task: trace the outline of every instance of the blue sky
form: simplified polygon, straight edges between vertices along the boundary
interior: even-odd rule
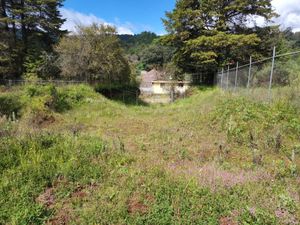
[[[161,18],[165,16],[165,11],[170,11],[174,8],[176,0],[83,0],[66,0],[61,14],[68,19],[64,27],[70,30],[74,30],[74,24],[78,23],[80,24],[87,25],[93,22],[99,22],[114,25],[118,28],[119,33],[139,33],[146,30],[161,34],[166,33],[162,23]]]
[[[163,26],[161,19],[165,16],[165,12],[174,9],[176,0],[83,0],[66,0],[64,6],[61,10],[63,17],[67,19],[67,21],[62,28],[71,31],[75,31],[76,24],[89,25],[93,23],[102,23],[116,26],[119,34],[136,34],[145,31],[151,31],[160,35],[166,33]],[[300,7],[299,0],[273,0],[272,3],[274,8],[281,16],[278,18],[274,19],[274,22],[281,25],[283,29],[289,27],[293,28],[294,31],[300,31]],[[257,21],[258,25],[264,25],[264,21],[258,18]]]

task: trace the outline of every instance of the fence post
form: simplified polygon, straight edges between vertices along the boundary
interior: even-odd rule
[[[138,98],[139,96],[138,91],[136,91],[136,105],[138,105]]]
[[[271,97],[272,91],[271,93],[272,89],[273,76],[275,63],[276,51],[276,46],[274,46],[273,51],[272,64],[270,76],[269,91],[269,99],[271,99],[272,95]]]
[[[230,65],[228,64],[227,78],[227,85],[226,89],[228,90],[229,86],[229,75]]]
[[[250,58],[249,71],[248,76],[247,89],[251,88],[250,87],[250,83],[252,68],[252,56],[250,56]]]
[[[223,80],[224,72],[224,68],[222,68],[221,82],[221,89],[223,89]]]
[[[235,86],[234,91],[236,91],[237,86],[238,74],[239,62],[237,62],[236,70],[235,81]]]

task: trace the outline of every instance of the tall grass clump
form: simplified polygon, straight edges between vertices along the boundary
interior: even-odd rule
[[[17,94],[0,93],[0,116],[4,116],[11,117],[14,113],[15,117],[20,116],[23,105],[21,101],[20,100],[20,96]]]
[[[221,123],[221,128],[227,132],[228,139],[239,143],[249,143],[249,134],[252,133],[252,134],[262,138],[276,133],[277,132],[287,137],[295,140],[300,137],[300,121],[299,112],[296,108],[285,102],[280,101],[275,103],[270,104],[261,102],[256,102],[243,97],[227,97],[226,99],[220,102],[216,108],[214,115],[214,120]]]
[[[87,99],[96,97],[96,93],[91,87],[84,85],[78,85],[57,87],[53,85],[28,85],[21,87],[12,89],[11,91],[7,91],[3,93],[0,93],[0,116],[5,116],[13,120],[18,119],[21,117],[26,117],[30,123],[41,126],[45,122],[50,122],[55,120],[55,113],[63,113],[84,103]]]
[[[29,86],[25,88],[25,98],[28,102],[34,99],[38,99],[46,106],[50,109],[56,112],[63,112],[70,109],[83,102],[83,99],[95,96],[94,91],[89,87],[84,85],[59,87],[55,87],[54,85],[47,85],[45,86]]]
[[[228,96],[217,105],[212,117],[213,127],[219,129],[226,134],[227,140],[231,147],[236,149],[235,153],[247,158],[252,161],[253,166],[264,166],[269,173],[279,178],[292,177],[298,176],[299,172],[299,153],[298,149],[300,136],[300,118],[299,109],[284,101],[279,101],[272,103],[256,102],[244,97]]]

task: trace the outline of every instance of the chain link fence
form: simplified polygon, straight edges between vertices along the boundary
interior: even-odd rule
[[[0,79],[0,85],[8,87],[18,86],[33,85],[43,85],[52,84],[56,86],[72,85],[81,84],[85,84],[89,83],[85,81],[81,81],[69,80],[71,81],[63,80],[35,80],[11,79]]]
[[[220,69],[217,75],[217,85],[222,89],[229,92],[236,92],[241,93],[263,100],[270,100],[274,98],[287,97],[300,97],[299,83],[300,75],[300,51],[291,52],[283,54],[276,54],[276,49],[274,46],[273,54],[271,57],[264,59],[255,61],[251,56],[249,60],[249,64],[241,65],[238,62],[234,65],[228,65],[225,67]]]

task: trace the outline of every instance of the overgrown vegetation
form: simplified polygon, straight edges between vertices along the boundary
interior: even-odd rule
[[[287,102],[259,103],[244,97],[224,94],[215,89],[194,89],[191,98],[178,101],[171,105],[129,106],[108,100],[85,86],[68,86],[56,88],[48,85],[19,87],[1,94],[1,98],[13,105],[12,111],[20,107],[17,119],[13,120],[9,117],[3,117],[0,121],[0,176],[0,223],[25,224],[63,223],[102,224],[202,224],[236,224],[240,223],[255,224],[298,224],[300,218],[299,191],[299,151],[300,125],[299,109]],[[28,122],[27,112],[43,109],[53,114],[55,119],[50,123],[33,124]],[[1,112],[3,116],[11,113]],[[31,120],[37,116],[32,115]]]
[[[144,32],[138,35],[117,35],[115,27],[97,24],[87,27],[79,26],[77,32],[68,35],[59,29],[64,22],[59,12],[63,0],[18,1],[2,0],[0,8],[0,79],[14,78],[29,79],[32,85],[0,87],[0,224],[217,224],[224,225],[247,224],[265,224],[295,225],[300,223],[300,91],[299,60],[287,56],[280,58],[274,71],[274,87],[268,101],[260,101],[264,93],[269,91],[262,85],[254,90],[243,90],[233,93],[225,93],[217,88],[193,87],[189,92],[189,98],[179,100],[169,105],[147,105],[138,99],[139,91],[136,77],[142,69],[162,68],[174,78],[183,79],[190,74],[204,70],[208,76],[198,77],[204,84],[213,84],[213,72],[220,66],[237,61],[245,62],[251,54],[254,59],[261,59],[275,43],[280,53],[299,47],[299,35],[275,26],[263,27],[245,25],[251,16],[260,16],[270,21],[275,15],[270,0],[256,1],[241,1],[178,0],[175,9],[167,14],[164,22],[169,35],[160,37],[150,32]],[[41,85],[36,80],[83,80],[91,85],[71,85],[67,86]],[[270,64],[254,69],[253,83],[267,84]]]
[[[93,24],[91,27],[78,27],[76,35],[63,38],[56,49],[59,54],[59,64],[62,72],[62,76],[68,79],[81,80],[85,80],[91,83],[97,82],[119,84],[130,82],[130,73],[131,73],[129,64],[125,57],[121,48],[119,40],[116,35],[116,29],[110,26]]]

